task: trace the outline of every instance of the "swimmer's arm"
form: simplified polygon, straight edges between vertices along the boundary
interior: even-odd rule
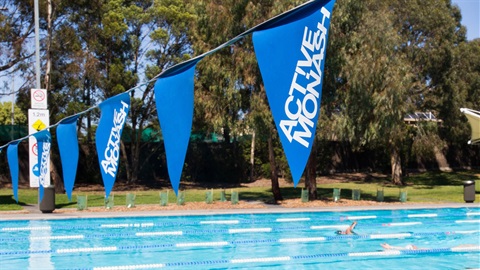
[[[381,244],[381,245],[384,249],[391,250],[405,250],[405,248],[404,247],[392,246],[388,244],[384,243],[386,244]]]

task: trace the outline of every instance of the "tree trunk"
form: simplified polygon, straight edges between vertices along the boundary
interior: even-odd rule
[[[139,179],[138,178],[138,174],[140,170],[140,161],[139,163],[140,157],[140,149],[141,145],[139,141],[137,141],[142,139],[137,137],[136,141],[132,141],[131,146],[132,148],[130,152],[131,152],[131,158],[130,156],[131,162],[131,168],[130,166],[131,174],[129,179],[133,184],[137,184]],[[142,131],[137,131],[140,132]]]
[[[400,153],[398,148],[392,145],[391,150],[391,163],[392,179],[392,183],[396,185],[404,185],[403,180],[403,176],[401,164],[401,158]]]
[[[446,158],[446,157],[441,150],[436,145],[434,148],[435,158],[439,167],[440,171],[445,172],[452,172],[452,170]]]
[[[52,24],[53,8],[51,0],[47,0],[47,27],[46,50],[46,62],[44,82],[45,88],[47,92],[51,90],[51,73],[52,61],[51,57],[52,55],[51,51],[52,35],[53,35]],[[51,182],[53,182],[55,190],[55,193],[64,193],[65,191],[63,180],[59,173],[57,167],[54,162],[52,162],[50,157],[50,172]]]
[[[55,163],[50,160],[50,166],[51,182],[55,183],[54,184],[55,193],[59,194],[63,194],[65,193],[65,189],[63,180],[59,174],[56,166]]]
[[[250,164],[251,168],[250,169],[250,182],[254,182],[254,174],[255,156],[255,140],[256,134],[255,136],[255,131],[253,131],[252,136],[251,146],[250,159]]]
[[[271,132],[270,134],[267,141],[268,145],[269,156],[270,166],[271,178],[272,188],[272,192],[275,202],[283,200],[282,194],[281,194],[279,185],[278,176],[278,171],[275,160],[274,151]]]
[[[312,148],[306,168],[305,179],[305,187],[308,191],[309,197],[309,201],[317,200],[318,196],[317,195],[316,171],[316,155],[317,151],[315,149],[315,144]]]
[[[131,178],[132,176],[129,164],[128,159],[127,153],[124,142],[122,141],[120,141],[121,153],[122,157],[124,160],[125,167],[126,171],[127,179],[127,183],[131,183]]]

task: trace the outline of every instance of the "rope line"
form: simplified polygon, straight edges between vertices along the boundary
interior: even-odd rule
[[[0,229],[0,231],[13,231],[36,230],[67,229],[99,228],[106,229],[124,228],[133,227],[137,228],[140,227],[144,228],[149,227],[183,226],[194,225],[243,224],[253,224],[294,222],[337,221],[368,219],[376,219],[381,218],[385,219],[414,218],[432,218],[451,217],[480,216],[480,211],[478,212],[473,211],[462,214],[441,215],[435,214],[420,214],[410,215],[388,216],[344,216],[333,218],[318,218],[314,219],[310,218],[282,218],[266,221],[262,219],[260,222],[256,220],[240,220],[236,219],[232,220],[210,220],[186,222],[162,222],[156,223],[152,222],[138,223],[110,223],[90,225],[88,224],[83,225],[65,226],[60,225],[54,226],[20,227],[4,227]],[[397,223],[384,223],[384,226],[398,226],[411,224],[414,225],[422,224],[422,222],[401,222]],[[459,220],[455,223],[471,223],[480,222],[480,220]],[[325,228],[328,228],[333,225],[325,225]],[[337,225],[341,227],[345,225]]]
[[[383,251],[363,252],[341,253],[330,253],[306,255],[289,256],[267,257],[263,257],[243,258],[227,260],[213,260],[201,261],[181,262],[177,262],[152,265],[150,264],[126,265],[116,266],[94,267],[93,270],[109,270],[130,269],[159,268],[184,266],[207,265],[230,264],[264,263],[291,261],[298,261],[316,259],[337,257],[335,258],[348,257],[367,257],[390,256],[392,257],[397,256],[428,254],[470,252],[480,251],[480,247],[472,247],[459,250],[460,249],[448,248],[442,248],[419,250],[389,250]]]
[[[397,239],[414,238],[432,236],[451,236],[455,235],[455,232],[431,232],[427,233],[382,234],[360,235],[342,235],[319,237],[279,238],[281,239],[246,239],[230,241],[200,242],[184,242],[165,244],[139,245],[119,246],[93,247],[74,248],[51,250],[30,250],[8,251],[1,251],[0,256],[9,255],[44,254],[43,253],[57,254],[66,253],[83,253],[106,252],[121,250],[138,250],[147,249],[170,248],[185,248],[204,247],[227,246],[234,247],[240,245],[263,244],[267,244],[300,243],[323,242],[331,242],[349,239],[361,239],[365,240],[372,239]],[[470,250],[472,248],[467,246],[466,250]]]
[[[248,234],[257,233],[270,233],[275,232],[298,231],[323,230],[328,229],[343,229],[349,226],[346,225],[328,225],[324,226],[312,226],[308,227],[304,226],[297,226],[277,228],[246,228],[228,229],[206,230],[167,231],[135,232],[100,234],[84,234],[66,235],[46,236],[24,237],[0,238],[0,242],[36,241],[37,240],[60,240],[83,239],[90,239],[125,238],[147,237],[168,236],[200,235],[205,234],[240,234],[244,233]],[[404,233],[382,234],[358,235],[345,235],[346,237],[361,236],[384,238],[397,238],[412,235],[421,236],[425,235],[454,234],[472,234],[479,233],[480,230],[460,230],[456,231],[435,232],[413,233]],[[393,226],[390,222],[389,224],[381,224],[381,226]],[[380,226],[374,224],[372,225],[369,224],[370,227]],[[421,223],[414,223],[420,225]]]

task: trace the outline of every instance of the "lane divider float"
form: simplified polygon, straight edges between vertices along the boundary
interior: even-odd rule
[[[473,252],[480,251],[480,246],[473,247],[466,247],[461,249],[455,248],[443,248],[419,250],[391,250],[367,252],[335,253],[289,256],[267,257],[239,258],[240,259],[222,260],[194,261],[190,262],[180,262],[157,264],[147,264],[129,265],[113,266],[95,267],[94,270],[109,270],[132,269],[143,269],[162,268],[184,266],[214,265],[225,264],[271,263],[272,262],[298,261],[322,258],[330,258],[335,257],[339,258],[344,257],[368,257],[391,256],[416,255],[423,254],[453,253],[462,252]]]

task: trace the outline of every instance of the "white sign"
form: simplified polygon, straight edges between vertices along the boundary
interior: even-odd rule
[[[31,108],[34,109],[47,109],[47,90],[45,89],[31,89]]]
[[[29,136],[29,161],[30,183],[30,187],[39,187],[39,183],[40,167],[38,163],[38,156],[37,141],[34,136]],[[29,109],[28,114],[28,120],[29,134],[32,134],[44,129],[49,126],[49,110],[33,109]],[[45,186],[50,186],[50,175],[48,172],[45,178]],[[48,162],[47,165],[48,171],[50,171],[50,165]]]

